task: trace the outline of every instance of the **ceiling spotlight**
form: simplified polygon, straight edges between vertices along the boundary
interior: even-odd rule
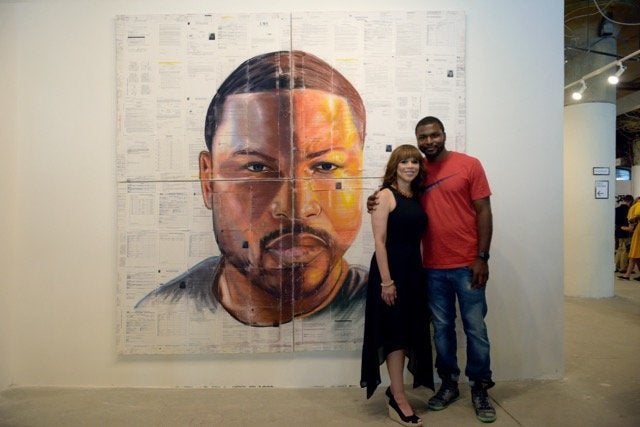
[[[573,92],[572,95],[571,95],[574,100],[581,100],[583,95],[582,95],[586,89],[587,88],[586,84],[584,80],[580,80],[581,86],[578,90]]]
[[[609,76],[607,80],[609,84],[615,85],[619,82],[619,78],[622,73],[626,70],[626,68],[623,64],[619,62],[618,65],[618,69],[615,74]]]

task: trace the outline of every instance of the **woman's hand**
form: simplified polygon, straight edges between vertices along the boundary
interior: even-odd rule
[[[394,305],[396,298],[397,295],[395,283],[390,285],[381,287],[381,295],[382,299],[386,304],[390,306]]]

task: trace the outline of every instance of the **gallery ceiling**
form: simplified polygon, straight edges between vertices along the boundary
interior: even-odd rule
[[[570,67],[573,61],[593,61],[594,70],[607,63],[620,59],[640,50],[640,0],[565,0],[565,66]],[[623,167],[633,164],[631,147],[634,140],[640,141],[640,108],[618,115],[616,138],[616,157],[620,159]],[[640,55],[624,62],[627,68],[621,76],[616,91],[616,98],[619,102],[623,98],[640,92]],[[603,42],[605,38],[615,37],[615,48],[611,50],[611,45]],[[565,84],[572,83],[566,80]],[[612,67],[611,72],[616,70]]]
[[[640,0],[565,0],[565,60],[569,61],[583,54],[598,56],[606,55],[611,61],[624,57],[640,49]],[[640,90],[640,55],[626,62],[627,69],[620,77],[617,93],[618,98]],[[606,37],[616,37],[617,53],[603,52],[599,47],[601,40]],[[613,29],[613,35],[606,35],[608,30],[601,30],[605,35],[600,35],[598,29],[602,27],[607,21],[600,13],[597,6],[611,19],[609,29]],[[614,22],[632,24],[637,25],[621,25]]]

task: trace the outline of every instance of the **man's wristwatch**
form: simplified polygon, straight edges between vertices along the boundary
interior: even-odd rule
[[[485,261],[488,261],[490,257],[490,255],[488,251],[479,251],[477,257]]]

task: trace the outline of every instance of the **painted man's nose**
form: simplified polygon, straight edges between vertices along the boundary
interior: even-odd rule
[[[283,182],[271,205],[272,214],[274,218],[283,219],[295,219],[302,220],[319,215],[322,209],[320,204],[317,199],[317,194],[311,187],[311,179],[291,179]]]

